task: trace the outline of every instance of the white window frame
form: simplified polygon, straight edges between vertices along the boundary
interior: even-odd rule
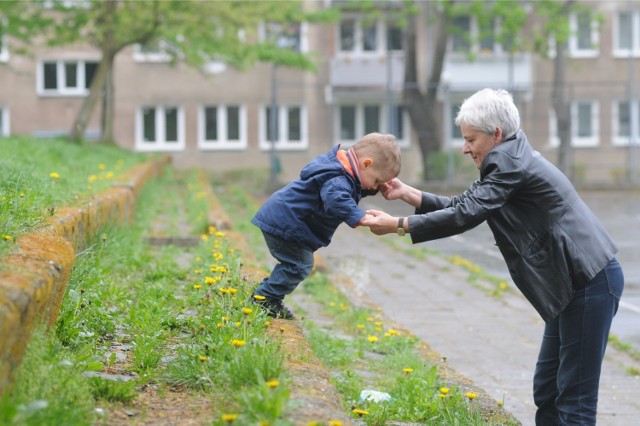
[[[142,105],[137,108],[136,113],[135,144],[135,150],[143,152],[173,152],[185,150],[185,127],[184,110],[182,106],[178,105],[168,105]],[[165,110],[169,108],[177,108],[177,130],[178,142],[167,142],[165,136]],[[155,108],[155,123],[156,127],[155,131],[157,140],[152,142],[144,141],[143,110],[146,108]]]
[[[0,126],[0,136],[1,136],[5,137],[10,135],[10,113],[8,108],[4,106],[0,105],[0,119],[1,117]]]
[[[593,19],[591,19],[590,39],[592,48],[586,49],[579,48],[578,43],[580,37],[578,25],[578,13],[573,12],[569,16],[569,24],[570,34],[568,42],[568,52],[571,58],[591,58],[598,57],[599,53],[599,29],[597,21]]]
[[[37,94],[40,96],[85,96],[89,94],[89,89],[85,88],[86,78],[86,63],[99,63],[99,60],[51,60],[40,60],[37,64]],[[56,63],[56,67],[57,89],[44,89],[44,63]],[[75,62],[77,69],[77,86],[73,88],[68,88],[64,86],[66,74],[65,64]]]
[[[334,122],[336,126],[334,132],[335,138],[338,143],[345,147],[349,147],[356,143],[358,139],[365,135],[364,125],[365,121],[365,113],[364,115],[365,106],[375,105],[379,105],[381,114],[380,121],[381,128],[377,131],[385,133],[388,126],[388,111],[384,102],[377,103],[375,102],[351,102],[345,101],[336,105],[335,110]],[[356,120],[355,139],[342,139],[340,130],[342,117],[341,119],[340,106],[350,106],[355,107],[356,111],[355,122]],[[398,145],[403,148],[408,148],[410,145],[410,132],[411,126],[408,114],[405,108],[402,118],[402,125],[404,133],[402,139],[397,138]],[[402,105],[395,105],[396,108]]]
[[[612,102],[612,119],[611,117],[612,125],[612,144],[615,146],[629,146],[631,138],[636,141],[639,141],[640,125],[640,100],[634,99],[631,103],[630,130],[631,134],[628,136],[619,136],[619,126],[620,102],[629,102],[629,99],[619,99]]]
[[[507,53],[502,44],[498,41],[497,36],[500,32],[501,28],[501,22],[499,18],[495,18],[493,21],[493,33],[494,37],[492,50],[485,50],[481,49],[481,40],[479,39],[480,29],[477,17],[469,15],[463,17],[466,17],[470,19],[470,31],[469,35],[470,39],[470,47],[469,52],[454,51],[453,48],[454,36],[449,37],[447,49],[450,54],[458,57],[462,55],[465,56],[469,53],[484,57],[504,56]]]
[[[10,58],[8,46],[8,39],[6,35],[2,35],[1,37],[0,35],[0,62],[4,63],[8,62]],[[0,25],[4,25],[4,19],[0,17]]]
[[[309,145],[308,134],[308,116],[307,109],[304,105],[298,104],[278,104],[278,126],[279,132],[278,139],[275,144],[275,149],[279,151],[297,151],[307,149]],[[288,129],[288,112],[290,108],[300,108],[300,113],[301,139],[298,141],[291,141],[285,138],[285,129]],[[271,106],[269,103],[260,107],[260,131],[259,146],[261,150],[270,150],[272,146],[267,130],[267,111]]]
[[[594,100],[580,100],[571,102],[570,108],[571,118],[571,146],[577,148],[585,148],[598,147],[600,144],[600,138],[599,133],[600,129],[599,110],[599,102]],[[588,137],[578,137],[577,132],[578,104],[591,103],[592,135]],[[560,142],[557,132],[557,127],[555,111],[551,108],[549,116],[550,134],[550,146],[559,148]]]
[[[144,51],[142,44],[135,44],[133,50],[133,58],[135,62],[144,63],[168,63],[172,61],[171,55],[166,52],[167,43],[160,41],[158,44],[158,49],[151,51]]]
[[[246,149],[248,145],[247,138],[247,126],[246,107],[242,105],[222,105],[204,104],[199,106],[198,121],[198,147],[202,150],[242,150]],[[206,124],[205,109],[211,107],[216,107],[216,111],[218,127],[218,139],[214,140],[206,140]],[[229,107],[239,107],[239,140],[228,140],[228,126],[227,113]]]
[[[613,41],[612,52],[613,56],[618,58],[639,57],[640,55],[640,12],[636,11],[630,11],[619,11],[615,14],[613,26],[613,32],[612,43]],[[623,13],[629,13],[631,16],[631,48],[621,48],[620,45],[621,38],[620,37],[620,15]]]
[[[300,45],[299,53],[308,53],[309,51],[308,22],[301,22],[299,30],[299,47]],[[258,29],[259,33],[259,37],[262,42],[265,42],[267,38],[267,28],[266,23],[261,23]],[[278,38],[277,42],[279,47],[284,49],[289,47],[284,44],[286,40]]]
[[[353,56],[362,57],[374,57],[378,58],[382,55],[386,55],[387,51],[387,33],[388,27],[387,22],[381,19],[377,19],[373,24],[376,28],[376,50],[364,51],[364,35],[363,18],[359,16],[346,14],[343,19],[355,20],[355,41],[353,50],[342,50],[341,45],[341,21],[335,26],[336,40],[335,51],[337,57],[349,57]],[[393,52],[400,52],[403,50],[393,50]]]

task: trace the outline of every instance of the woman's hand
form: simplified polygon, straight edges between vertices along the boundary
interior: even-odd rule
[[[385,199],[390,200],[394,200],[399,199],[403,196],[404,192],[404,184],[397,178],[395,178],[379,186],[379,188],[383,195]]]
[[[383,235],[396,232],[398,222],[398,218],[381,211],[375,210],[366,210],[367,215],[361,220],[361,224],[369,227],[372,233],[379,235]]]

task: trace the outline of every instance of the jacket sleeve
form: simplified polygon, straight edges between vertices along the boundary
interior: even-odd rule
[[[486,220],[492,212],[501,208],[518,188],[524,177],[524,173],[518,162],[506,153],[498,151],[490,151],[485,158],[482,173],[484,178],[475,182],[462,195],[455,197],[443,197],[427,193],[423,194],[421,207],[417,209],[415,215],[409,216],[408,221],[413,243],[433,240],[459,234],[473,228]]]
[[[320,191],[320,196],[322,200],[325,213],[337,218],[347,223],[350,227],[354,228],[357,224],[365,215],[365,211],[358,206],[352,193],[352,189],[350,184],[345,177],[339,176],[325,182]]]

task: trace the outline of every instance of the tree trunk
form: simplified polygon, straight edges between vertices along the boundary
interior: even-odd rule
[[[558,153],[558,168],[570,179],[574,179],[573,160],[573,153],[571,144],[572,134],[572,125],[570,105],[567,99],[566,84],[566,42],[560,41],[556,38],[555,49],[556,47],[556,56],[554,62],[554,76],[552,97],[554,110],[556,115],[557,133],[560,141]],[[573,0],[568,0],[563,6],[563,10],[568,10]]]
[[[88,96],[84,98],[84,100],[80,110],[74,122],[69,134],[69,139],[79,144],[83,139],[88,123],[95,108],[95,106],[102,94],[104,86],[108,65],[104,55],[97,69],[90,87]]]
[[[114,125],[113,121],[114,115],[114,86],[113,81],[114,69],[114,59],[112,57],[105,79],[102,114],[101,126],[102,130],[102,142],[112,144],[115,142],[113,134],[113,129]]]
[[[416,22],[420,14],[409,17],[405,31],[405,69],[403,95],[403,102],[409,114],[413,129],[417,134],[418,140],[422,155],[423,174],[426,179],[433,178],[429,163],[429,156],[441,149],[440,127],[437,118],[437,93],[440,82],[446,51],[447,37],[446,28],[447,24],[445,16],[441,15],[438,20],[435,43],[432,61],[432,66],[426,90],[426,94],[421,91],[418,82],[418,72],[416,48],[417,31]]]

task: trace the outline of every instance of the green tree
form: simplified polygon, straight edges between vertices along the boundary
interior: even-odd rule
[[[289,24],[303,22],[322,22],[337,18],[335,11],[329,9],[306,12],[301,1],[278,1],[264,0],[242,1],[152,0],[46,0],[37,0],[41,7],[46,4],[57,22],[47,36],[49,46],[60,46],[81,42],[88,42],[101,52],[101,60],[93,79],[89,91],[70,131],[69,138],[75,142],[82,139],[89,120],[99,100],[103,99],[102,118],[102,137],[104,141],[113,141],[113,73],[114,57],[125,48],[135,44],[147,45],[161,42],[167,54],[171,55],[174,61],[180,61],[199,68],[209,61],[217,60],[242,69],[258,61],[270,62],[285,66],[313,70],[315,66],[313,58],[291,50],[280,48],[274,36],[262,41],[258,35],[258,27],[264,23],[274,23],[285,27]]]

